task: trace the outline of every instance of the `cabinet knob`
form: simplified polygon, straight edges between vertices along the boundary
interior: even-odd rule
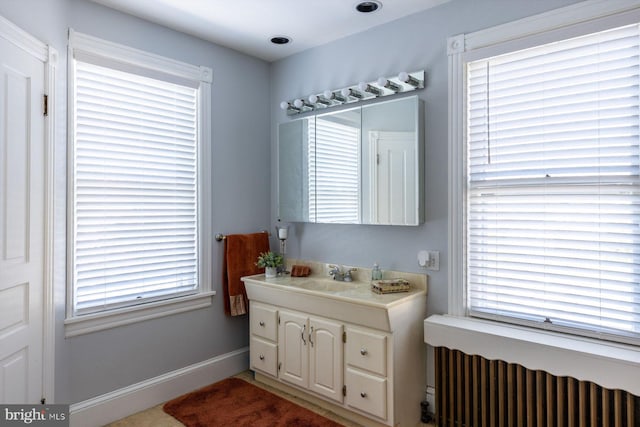
[[[362,398],[366,398],[367,397],[367,393],[365,392],[361,392],[360,395]]]
[[[262,328],[263,327],[265,326],[265,322],[264,321],[260,321],[259,324]]]
[[[361,348],[360,351],[360,353],[362,356],[366,356],[368,354],[368,350],[364,348]]]
[[[264,358],[264,355],[260,354],[259,357],[260,360],[264,360],[265,356]]]

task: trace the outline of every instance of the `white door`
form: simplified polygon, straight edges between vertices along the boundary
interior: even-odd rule
[[[309,386],[310,390],[329,398],[342,403],[343,399],[342,391],[343,383],[343,343],[342,339],[343,329],[343,325],[339,323],[317,318],[310,318],[309,323]]]
[[[44,178],[45,162],[43,100],[45,66],[42,62],[0,36],[0,403],[38,403],[42,397],[43,353],[44,234],[45,198]]]
[[[307,316],[284,311],[280,311],[280,321],[278,333],[278,359],[281,364],[279,375],[280,379],[304,388],[308,387],[308,341]]]
[[[376,163],[373,167],[374,172],[371,199],[373,206],[375,224],[414,225],[418,224],[416,198],[416,151],[415,132],[394,132],[374,131],[370,137],[370,147],[375,154],[370,158]]]

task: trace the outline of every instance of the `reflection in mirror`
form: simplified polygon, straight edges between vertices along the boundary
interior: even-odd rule
[[[309,130],[314,133],[315,116],[279,124],[278,149],[278,166],[279,212],[280,219],[292,222],[311,222],[309,204],[309,181],[308,177],[310,173],[309,164],[309,154],[310,141]]]
[[[294,120],[280,124],[278,139],[278,174],[279,218],[285,221],[300,222],[417,225],[423,221],[422,195],[423,169],[423,146],[421,142],[420,103],[416,95],[395,100]]]
[[[421,157],[421,144],[417,144],[418,102],[417,96],[398,100],[365,106],[362,109],[362,178],[362,200],[363,210],[362,223],[373,224],[415,225],[419,224],[419,211],[420,195],[418,191],[419,185],[419,161]]]
[[[309,163],[311,167],[309,172],[310,218],[312,222],[327,223],[360,223],[360,142],[361,114],[359,108],[322,115],[317,115],[315,122],[315,137],[309,145]]]

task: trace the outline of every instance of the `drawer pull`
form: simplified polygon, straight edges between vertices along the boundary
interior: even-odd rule
[[[366,398],[367,397],[367,393],[363,392],[361,392],[360,395],[362,398]]]
[[[366,356],[368,354],[368,350],[364,348],[361,348],[360,351],[360,353],[362,356]]]
[[[262,328],[263,327],[265,326],[265,322],[264,321],[260,321],[259,324]]]
[[[264,360],[265,356],[264,358],[264,355],[260,354],[259,357],[259,358],[261,361]]]

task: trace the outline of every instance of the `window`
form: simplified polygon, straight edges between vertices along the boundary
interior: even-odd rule
[[[593,25],[580,35],[559,37],[557,32],[470,50],[472,43],[482,43],[483,33],[465,47],[459,39],[449,46],[468,50],[451,61],[462,83],[464,112],[457,120],[463,125],[461,135],[452,127],[453,140],[464,142],[459,145],[452,185],[456,195],[452,200],[452,264],[464,267],[451,274],[456,286],[449,296],[460,301],[449,307],[453,313],[632,343],[640,343],[640,101],[640,28],[638,24],[613,26],[613,19]],[[515,31],[513,27],[500,30]]]
[[[70,227],[71,296],[68,317],[72,318],[206,293],[210,290],[208,252],[210,234],[204,220],[209,203],[203,184],[209,182],[208,113],[210,70],[178,63],[72,32],[70,43],[74,54],[70,59],[71,115],[69,159]]]
[[[331,117],[316,117],[316,120],[309,120],[309,126],[315,129],[309,129],[309,187],[310,221],[326,223],[334,222],[343,223],[360,223],[360,128],[337,122]]]
[[[470,315],[526,320],[607,333],[635,336],[640,335],[640,278],[638,270],[640,251],[639,88],[639,25],[633,25],[467,63],[468,105],[468,131],[467,274]]]

